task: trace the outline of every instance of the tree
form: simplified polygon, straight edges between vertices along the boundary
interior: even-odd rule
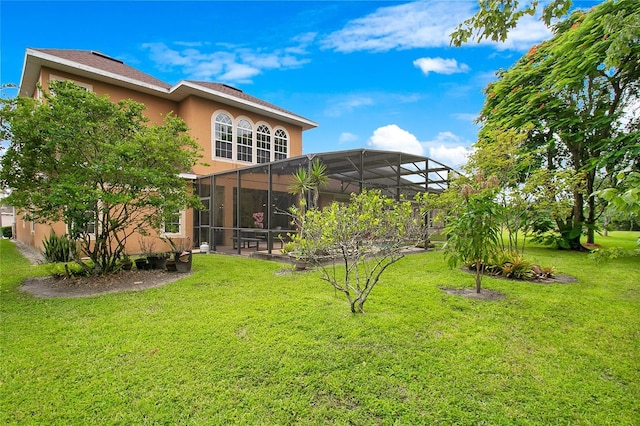
[[[289,186],[289,192],[298,196],[300,205],[303,209],[307,203],[307,194],[310,190],[312,194],[312,201],[310,207],[314,208],[318,207],[319,193],[320,188],[326,186],[329,179],[327,173],[327,166],[317,158],[309,163],[307,167],[299,167],[292,175],[292,181]]]
[[[635,217],[640,217],[640,173],[633,171],[628,173],[622,172],[616,176],[616,186],[600,191],[597,195],[610,203],[610,207],[616,212]]]
[[[484,132],[500,128],[528,128],[528,136],[521,152],[526,154],[537,153],[538,166],[550,170],[569,168],[585,178],[573,188],[573,208],[570,216],[556,219],[559,230],[563,232],[587,224],[589,231],[588,242],[593,242],[594,236],[593,230],[602,208],[597,206],[593,194],[597,187],[597,173],[611,174],[635,161],[625,153],[636,151],[640,132],[637,119],[625,120],[625,116],[640,96],[640,45],[636,39],[627,37],[629,28],[610,28],[609,19],[633,21],[639,15],[640,4],[634,1],[623,0],[615,2],[606,2],[596,7],[590,13],[575,12],[566,20],[556,25],[554,38],[533,48],[510,69],[500,72],[498,81],[489,85],[486,90],[487,95],[480,119]],[[568,242],[572,249],[581,250],[579,234]],[[618,57],[612,54],[612,49],[623,56]],[[619,155],[604,155],[613,152]]]
[[[319,199],[319,189],[327,184],[329,179],[326,172],[327,168],[319,159],[315,159],[305,167],[299,167],[292,175],[292,181],[288,187],[289,193],[298,196],[298,206],[291,206],[287,213],[292,217],[301,237],[303,237],[304,229],[304,221],[307,208],[307,195],[310,190],[312,193],[312,202],[310,208],[317,208]]]
[[[179,173],[190,170],[199,157],[197,144],[186,134],[187,127],[183,121],[171,114],[166,116],[162,125],[150,125],[143,115],[144,105],[128,100],[113,103],[106,97],[100,97],[69,82],[51,82],[51,93],[44,92],[42,101],[21,97],[5,100],[0,111],[1,124],[11,143],[2,159],[1,183],[12,190],[8,201],[23,212],[28,220],[44,223],[62,220],[67,226],[71,238],[79,243],[83,253],[93,261],[96,272],[114,272],[129,235],[160,227],[166,219],[180,209],[199,206],[199,202]]]
[[[474,176],[473,181],[459,185],[459,196],[456,203],[451,207],[445,232],[448,237],[444,252],[450,267],[454,267],[461,263],[471,266],[475,269],[475,284],[477,293],[481,293],[481,281],[485,268],[489,263],[493,254],[497,251],[500,231],[500,210],[495,198],[499,185],[495,176],[485,179],[484,174],[480,173]]]
[[[509,30],[515,28],[522,17],[528,15],[533,16],[539,8],[539,0],[527,0],[521,8],[521,0],[479,0],[479,10],[470,18],[459,24],[451,35],[451,43],[458,47],[470,40],[475,40],[479,42],[486,38],[495,41],[505,41]],[[572,0],[554,0],[542,7],[542,18],[548,27],[553,18],[559,18],[565,15],[572,5]]]
[[[533,228],[536,215],[540,213],[540,203],[534,203],[535,194],[525,190],[520,183],[531,175],[534,157],[520,151],[523,144],[526,140],[527,134],[526,129],[519,130],[513,129],[492,129],[482,133],[465,167],[469,175],[495,176],[500,183],[500,187],[496,192],[496,200],[500,213],[497,217],[500,221],[500,226],[505,232],[498,233],[501,249],[511,252],[524,252],[526,240],[526,233]]]
[[[328,184],[329,178],[327,174],[327,169],[326,165],[316,158],[311,162],[309,171],[308,175],[309,185],[312,192],[312,203],[311,207],[315,208],[319,207],[319,193],[320,189]]]
[[[294,240],[299,256],[309,261],[321,271],[323,280],[327,281],[338,291],[346,295],[352,313],[363,313],[366,300],[385,270],[404,256],[402,250],[408,242],[424,241],[424,212],[416,212],[411,202],[397,202],[382,195],[380,191],[364,191],[359,194],[352,194],[349,203],[335,202],[321,210],[315,209],[308,210],[305,215],[305,233],[303,238],[297,236]]]

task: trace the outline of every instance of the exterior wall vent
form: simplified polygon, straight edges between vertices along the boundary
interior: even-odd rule
[[[118,63],[124,64],[124,62],[123,61],[109,56],[100,52],[91,50],[93,51],[91,51],[92,54]]]
[[[242,93],[243,92],[242,90],[224,83],[223,82],[222,86]]]

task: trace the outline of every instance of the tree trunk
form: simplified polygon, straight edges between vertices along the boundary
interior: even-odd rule
[[[350,304],[351,312],[355,314],[358,313],[364,313],[363,308],[364,301],[360,301],[359,299],[354,299]]]
[[[591,244],[595,244],[595,230],[596,212],[595,197],[593,194],[594,190],[595,170],[589,172],[587,176],[587,184],[586,193],[589,194],[587,203],[588,209],[588,216],[586,221],[585,221],[588,226],[587,233],[587,243]]]
[[[574,193],[574,202],[572,220],[569,222],[572,222],[572,228],[581,227],[584,222],[584,210],[583,212],[584,200],[583,193],[577,189]],[[581,235],[580,231],[577,236],[567,239],[571,250],[576,251],[585,251],[586,249],[580,244]]]

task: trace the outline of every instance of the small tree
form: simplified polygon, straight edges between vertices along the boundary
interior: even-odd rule
[[[465,168],[469,175],[481,173],[485,176],[496,176],[501,186],[496,192],[496,200],[499,204],[501,213],[498,217],[501,221],[500,226],[505,232],[498,233],[501,251],[517,252],[524,253],[527,232],[531,231],[535,218],[535,211],[534,194],[526,191],[521,183],[525,179],[531,174],[533,155],[527,155],[520,152],[522,144],[526,139],[526,128],[520,131],[513,129],[492,129],[484,128],[481,133],[478,142],[474,143],[475,150],[471,156]]]
[[[160,228],[165,219],[180,209],[199,206],[199,200],[179,173],[190,170],[199,158],[198,145],[185,133],[188,129],[184,122],[170,113],[161,125],[150,125],[143,115],[144,105],[128,100],[113,103],[106,97],[100,97],[69,82],[51,82],[51,93],[43,92],[43,101],[27,98],[3,99],[0,114],[1,131],[11,142],[2,159],[1,183],[12,191],[8,201],[24,213],[27,219],[42,223],[62,220],[66,224],[71,238],[79,243],[83,253],[93,261],[96,273],[116,271],[128,237],[137,231]]]
[[[312,192],[312,208],[319,208],[319,193],[320,189],[328,184],[329,178],[327,174],[327,169],[326,165],[316,158],[311,162],[308,177],[310,188]]]
[[[289,193],[298,196],[298,206],[290,206],[288,213],[293,219],[293,222],[298,229],[301,238],[303,237],[304,229],[304,218],[307,207],[307,192],[312,191],[312,199],[311,208],[317,208],[319,200],[319,192],[320,188],[327,185],[329,179],[327,175],[327,168],[319,159],[315,159],[306,167],[299,167],[292,175],[292,181],[289,186]]]
[[[330,283],[336,290],[345,294],[350,304],[351,313],[364,313],[363,305],[383,273],[389,266],[403,257],[402,249],[406,246],[408,241],[413,243],[424,239],[424,218],[422,212],[416,212],[410,201],[398,202],[381,195],[380,191],[364,191],[359,194],[353,194],[349,203],[335,202],[321,210],[313,209],[307,211],[304,218],[305,234],[303,238],[297,236],[294,241],[298,247],[299,255],[309,261],[321,271],[322,279]]]
[[[495,200],[497,188],[497,180],[493,176],[486,180],[481,173],[474,177],[473,183],[465,183],[460,186],[460,198],[450,211],[449,222],[445,229],[448,238],[445,248],[445,255],[448,259],[449,266],[453,268],[461,263],[473,266],[475,270],[476,293],[480,293],[482,276],[491,256],[497,249],[499,242],[499,205]]]

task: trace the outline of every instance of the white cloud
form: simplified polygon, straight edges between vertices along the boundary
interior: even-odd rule
[[[525,15],[520,20],[517,27],[509,31],[507,39],[502,43],[493,43],[498,50],[509,50],[526,51],[533,45],[537,44],[542,41],[551,38],[552,34],[551,30],[536,16]]]
[[[382,52],[397,49],[440,47],[448,47],[450,43],[450,35],[457,25],[473,15],[476,9],[476,1],[433,1],[419,1],[380,8],[368,15],[350,21],[341,29],[330,34],[321,41],[321,47],[341,52],[368,51]],[[537,18],[527,16],[522,18],[517,28],[511,31],[505,44],[488,41],[482,41],[481,45],[490,44],[501,50],[509,49],[526,50],[532,45],[550,37],[552,32]],[[465,46],[477,46],[476,42],[470,42]]]
[[[425,155],[430,158],[451,167],[458,169],[462,167],[468,160],[468,156],[474,151],[470,147],[471,143],[458,136],[451,132],[440,132],[433,140],[420,142],[416,136],[394,124],[378,128],[374,131],[368,142],[368,146],[375,149],[404,152],[419,155]]]
[[[336,117],[350,112],[357,108],[373,105],[375,104],[374,100],[370,96],[364,95],[348,95],[344,97],[330,101],[330,105],[325,112],[326,115],[332,117]]]
[[[285,48],[285,52],[293,54],[298,54],[302,55],[308,53],[307,49],[310,44],[315,41],[316,37],[317,37],[317,33],[313,32],[306,33],[300,34],[293,38],[292,41],[296,42],[296,45],[291,47]]]
[[[340,143],[344,143],[353,142],[358,140],[358,136],[352,133],[348,132],[342,132],[339,137],[339,141]]]
[[[447,147],[443,145],[438,145],[440,146],[429,148],[429,157],[441,163],[458,170],[466,164],[472,151],[471,149],[463,146]]]
[[[424,57],[418,59],[413,62],[414,66],[421,69],[424,74],[427,75],[431,72],[442,74],[450,74],[468,72],[471,68],[465,64],[458,64],[455,59],[445,59],[438,57],[432,58]]]
[[[222,81],[233,81],[246,82],[251,81],[251,78],[261,73],[260,68],[256,68],[248,65],[235,63],[232,63],[227,65],[224,73],[218,75],[218,79]]]
[[[449,35],[458,23],[469,17],[473,12],[473,2],[424,2],[420,1],[387,7],[383,7],[364,17],[352,20],[346,24],[344,28],[328,35],[322,42],[322,47],[342,52],[365,51],[387,51],[393,49],[400,49],[449,46]]]
[[[423,146],[427,149],[429,157],[444,164],[457,169],[461,168],[468,160],[468,156],[474,151],[470,147],[471,143],[463,139],[451,132],[450,131],[440,132],[433,140],[423,142]]]
[[[297,68],[309,62],[309,59],[299,57],[305,54],[304,43],[308,43],[306,39],[295,47],[288,49],[268,51],[261,49],[248,49],[231,45],[217,44],[217,51],[206,52],[207,45],[202,43],[179,42],[174,44],[175,48],[170,47],[163,43],[146,43],[141,46],[150,52],[150,57],[162,70],[171,70],[175,68],[181,68],[181,73],[195,79],[250,83],[252,78],[267,70],[286,69]]]
[[[424,155],[424,150],[422,145],[414,135],[407,131],[402,129],[394,124],[381,127],[375,130],[369,140],[368,145],[369,146],[375,149],[395,151],[399,151],[419,155]]]

